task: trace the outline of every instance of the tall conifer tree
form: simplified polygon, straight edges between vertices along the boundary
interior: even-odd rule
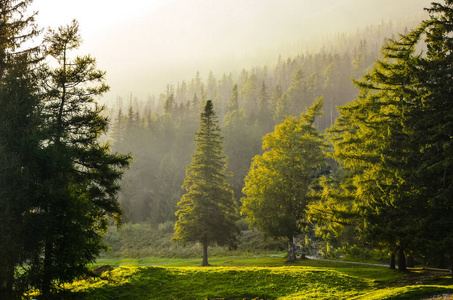
[[[71,58],[71,50],[79,48],[81,41],[78,22],[74,21],[69,25],[60,27],[56,30],[50,30],[45,40],[48,44],[49,54],[58,62],[55,68],[43,66],[42,79],[44,94],[44,126],[48,140],[44,143],[47,155],[42,188],[42,196],[39,207],[43,245],[42,253],[36,256],[34,261],[30,262],[31,272],[35,275],[33,284],[40,288],[44,297],[48,297],[55,284],[70,281],[86,272],[86,264],[92,262],[102,250],[106,248],[102,239],[102,233],[107,231],[108,216],[119,222],[121,212],[117,198],[121,177],[130,160],[130,156],[111,153],[109,144],[99,144],[99,137],[107,130],[108,120],[102,115],[103,107],[98,105],[95,98],[108,90],[108,86],[104,82],[105,72],[97,70],[95,59],[89,56]]]
[[[34,0],[1,0],[0,5],[0,78],[4,75],[7,68],[11,66],[14,62],[15,57],[20,56],[24,59],[23,54],[26,53],[29,55],[28,59],[31,58],[30,54],[37,53],[39,49],[39,46],[35,46],[25,49],[20,48],[24,43],[37,36],[40,32],[34,22],[35,17],[37,13],[31,13],[28,17],[26,14],[27,9]]]
[[[39,180],[38,166],[37,162],[42,138],[40,134],[39,101],[35,77],[25,60],[10,67],[0,83],[0,219],[0,235],[2,240],[0,244],[0,299],[20,299],[26,285],[21,287],[19,278],[23,279],[24,272],[20,272],[19,267],[29,259],[30,252],[37,244],[34,238],[39,226],[33,222],[34,216],[33,210],[36,208],[37,184]]]
[[[1,125],[0,134],[0,235],[2,239],[0,246],[0,299],[12,299],[19,298],[24,286],[19,286],[19,277],[23,277],[24,273],[19,273],[17,267],[29,258],[27,251],[31,248],[32,242],[29,235],[31,227],[27,224],[33,205],[33,201],[36,184],[36,157],[39,147],[39,98],[37,94],[37,84],[33,71],[29,68],[30,64],[38,61],[35,55],[41,47],[27,45],[31,48],[23,47],[24,43],[37,36],[39,32],[34,21],[36,13],[27,14],[27,8],[33,0],[1,0],[0,5],[0,120]]]
[[[418,27],[407,34],[401,35],[398,40],[390,40],[383,49],[383,59],[376,62],[373,70],[364,76],[363,80],[357,83],[362,93],[357,100],[341,108],[340,117],[331,132],[335,146],[335,156],[352,174],[356,190],[355,201],[366,226],[365,235],[370,241],[386,243],[392,252],[398,249],[399,269],[405,270],[405,254],[413,252],[428,256],[434,253],[442,257],[447,254],[453,259],[452,247],[453,243],[451,214],[453,210],[451,191],[453,184],[451,157],[453,152],[451,138],[453,132],[451,122],[452,110],[452,54],[452,39],[453,1],[447,0],[444,4],[434,3],[428,11],[431,16]],[[426,56],[415,52],[417,44],[424,42],[427,49]]]
[[[201,115],[200,128],[195,137],[196,148],[191,163],[187,168],[183,188],[188,192],[179,200],[177,215],[179,219],[176,223],[174,241],[179,241],[184,244],[188,242],[200,242],[203,247],[203,257],[202,266],[208,266],[208,246],[213,244],[234,246],[239,231],[235,224],[238,217],[236,204],[233,197],[233,193],[231,185],[227,183],[226,164],[226,158],[223,154],[223,139],[221,135],[217,117],[214,111],[212,103],[209,99]]]
[[[307,87],[303,70],[300,69],[292,75],[291,79],[291,83],[288,89],[280,98],[277,102],[274,117],[275,122],[278,123],[284,119],[286,115],[297,115],[301,113],[305,107],[310,104],[307,100]],[[310,102],[313,100],[309,100]]]
[[[421,31],[419,30],[407,35],[401,35],[399,40],[391,40],[382,48],[383,59],[376,62],[372,71],[365,75],[361,81],[356,82],[361,92],[358,99],[340,108],[340,117],[330,131],[335,150],[333,156],[350,172],[355,188],[355,206],[366,224],[365,228],[362,232],[368,241],[387,244],[391,253],[398,252],[400,257],[398,261],[400,270],[406,269],[404,254],[405,249],[411,248],[413,237],[419,231],[410,220],[416,218],[420,210],[414,209],[422,204],[416,201],[417,189],[408,178],[415,172],[417,146],[412,143],[412,134],[409,123],[413,109],[417,104],[418,89],[413,61],[414,48]]]

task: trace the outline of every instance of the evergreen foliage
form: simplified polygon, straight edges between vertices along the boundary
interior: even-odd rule
[[[420,26],[395,40],[391,40],[382,48],[383,59],[376,62],[374,68],[357,83],[361,93],[357,100],[340,108],[340,117],[330,131],[335,148],[334,156],[347,171],[346,179],[353,187],[353,210],[362,220],[360,231],[363,238],[370,243],[385,245],[393,255],[397,252],[399,269],[406,269],[406,255],[417,254],[429,261],[429,257],[451,255],[451,235],[447,229],[451,227],[451,218],[447,217],[452,207],[447,195],[451,185],[449,157],[451,133],[450,122],[451,110],[449,102],[451,91],[451,13],[453,3],[447,0],[444,5],[435,2],[429,10],[431,18],[423,22]],[[321,203],[334,205],[339,203],[351,207],[350,203],[339,198],[344,192],[333,193],[331,197],[338,197],[338,202],[325,196]],[[417,52],[417,44],[424,44],[427,50],[426,55]]]
[[[234,222],[238,219],[236,203],[234,201],[231,185],[227,183],[226,164],[226,158],[223,154],[223,139],[221,135],[217,117],[214,111],[212,102],[208,100],[200,119],[200,128],[196,135],[195,141],[196,145],[195,152],[192,158],[192,162],[187,168],[183,188],[188,192],[182,196],[178,204],[178,209],[176,213],[178,220],[175,225],[175,236],[172,240],[184,242],[200,242],[203,246],[203,259],[202,266],[208,266],[208,246],[213,244],[234,246],[239,231]]]
[[[2,239],[0,246],[0,299],[19,299],[28,286],[23,273],[17,267],[26,263],[37,244],[35,231],[39,230],[35,222],[39,177],[38,164],[43,138],[40,132],[41,119],[39,114],[40,108],[36,78],[26,62],[22,60],[9,68],[0,84],[0,214],[0,235]]]
[[[26,16],[27,9],[34,0],[2,0],[0,3],[0,35],[1,39],[0,44],[0,77],[2,77],[10,66],[14,64],[17,57],[24,59],[24,54],[26,54],[28,60],[36,60],[38,59],[37,55],[40,49],[39,46],[23,49],[23,44],[37,36],[40,32],[34,22],[37,13],[35,12],[28,16]]]
[[[78,30],[78,23],[74,20],[70,25],[60,27],[56,30],[50,30],[45,40],[48,44],[49,53],[58,63],[54,69],[44,65],[41,70],[41,85],[43,89],[44,106],[42,115],[44,119],[42,126],[46,140],[42,143],[44,153],[41,159],[40,198],[37,204],[37,221],[40,226],[36,233],[42,242],[25,269],[32,285],[40,288],[43,296],[47,298],[58,283],[69,282],[86,272],[86,264],[92,262],[106,246],[102,240],[102,234],[107,230],[108,216],[119,223],[121,212],[116,196],[119,189],[119,181],[131,158],[127,155],[113,154],[108,144],[100,144],[99,138],[107,129],[107,118],[101,115],[103,108],[95,103],[95,98],[109,89],[104,82],[105,73],[96,69],[95,59],[89,56],[70,58],[70,51],[79,47],[81,40]]]
[[[34,24],[35,12],[26,17],[26,10],[33,0],[0,0],[0,234],[0,298],[17,299],[30,287],[40,289],[43,298],[50,298],[61,283],[70,282],[87,271],[86,265],[94,260],[106,247],[102,237],[110,221],[119,223],[122,211],[126,221],[160,223],[176,220],[174,240],[182,243],[199,242],[203,247],[203,265],[208,265],[208,246],[215,245],[235,247],[239,231],[235,224],[238,219],[237,206],[242,196],[242,212],[254,228],[261,230],[269,237],[285,237],[288,241],[288,260],[295,259],[294,236],[302,232],[310,239],[316,235],[324,240],[325,248],[355,245],[387,248],[394,258],[398,252],[398,269],[405,270],[406,255],[416,256],[441,267],[453,262],[453,203],[451,199],[453,184],[452,99],[453,0],[435,3],[428,10],[430,17],[413,30],[387,41],[375,63],[382,38],[343,38],[341,47],[279,60],[274,67],[243,69],[237,77],[227,73],[217,78],[211,70],[204,84],[199,71],[193,79],[171,86],[157,99],[151,96],[145,104],[131,97],[127,109],[120,104],[111,112],[116,116],[109,139],[120,152],[133,152],[137,162],[124,177],[119,202],[120,180],[132,157],[111,152],[109,143],[99,142],[109,126],[104,108],[94,100],[108,91],[104,72],[97,69],[95,59],[90,56],[72,56],[81,43],[77,22],[50,31],[44,39],[52,66],[41,64],[38,75],[30,66],[39,61],[37,54],[40,47],[22,48],[24,44],[40,32]],[[337,162],[326,160],[324,136],[320,132],[333,125],[328,133],[334,146],[332,156]],[[213,103],[223,121],[224,145]],[[194,146],[190,141],[202,110]],[[331,173],[320,176],[321,166],[330,165]],[[348,82],[350,77],[356,78],[357,93]],[[339,118],[334,122],[338,115],[334,106],[341,106]],[[302,112],[314,100],[314,105]],[[263,135],[263,149],[259,147]]]
[[[294,97],[293,105],[298,109],[285,111],[290,115],[297,116],[318,97],[324,97],[324,114],[317,118],[314,125],[322,132],[333,124],[338,115],[336,107],[341,106],[358,95],[349,78],[359,78],[373,63],[379,56],[379,49],[384,38],[399,29],[403,30],[406,25],[393,22],[370,27],[353,34],[344,34],[325,42],[326,47],[317,51],[304,53],[288,59],[281,58],[273,65],[267,65],[219,75],[208,72],[205,79],[199,71],[193,77],[173,85],[168,85],[167,90],[158,97],[151,96],[146,99],[138,99],[131,95],[123,100],[119,97],[109,108],[108,112],[114,122],[109,133],[113,149],[122,153],[132,152],[136,161],[125,174],[120,193],[120,202],[125,211],[125,220],[135,223],[149,221],[156,225],[175,219],[176,204],[182,195],[181,185],[185,176],[185,168],[190,162],[194,147],[190,140],[191,133],[198,131],[198,117],[204,106],[210,89],[217,96],[213,101],[221,123],[224,137],[225,154],[229,157],[228,170],[234,172],[229,181],[233,186],[236,200],[239,201],[244,184],[243,180],[254,156],[262,153],[261,147],[262,137],[273,130],[276,123],[273,117],[283,94],[287,94],[291,83],[291,79],[299,70],[303,70],[303,83],[306,90],[305,99]],[[133,110],[135,116],[139,115],[138,128],[125,128],[126,113],[129,109]],[[166,100],[172,98],[173,110],[171,114],[163,114]],[[122,125],[117,121],[120,109],[124,116]],[[354,67],[353,62],[361,54],[360,64]],[[117,137],[129,137],[127,141]],[[120,133],[116,128],[122,128]]]

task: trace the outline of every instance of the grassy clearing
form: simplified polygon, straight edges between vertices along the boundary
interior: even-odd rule
[[[146,257],[148,258],[110,258],[98,259],[96,263],[91,266],[93,268],[100,265],[110,265],[114,267],[129,266],[127,267],[150,266],[181,267],[195,267],[199,266],[201,262],[201,258],[189,258],[191,259],[175,258]],[[250,266],[273,267],[282,266],[282,253],[276,253],[275,256],[234,256],[214,257],[210,257],[209,261],[212,266]]]
[[[119,267],[112,271],[103,274],[102,278],[78,281],[66,286],[72,292],[65,295],[65,299],[157,299],[304,299],[421,299],[427,296],[445,293],[453,293],[453,281],[438,276],[428,277],[426,273],[416,272],[405,274],[380,267],[351,265],[340,262],[330,262],[314,260],[303,260],[287,266],[283,257],[220,257],[211,259],[212,267],[198,267],[201,260],[151,258],[130,260],[104,260],[99,263],[110,263]]]

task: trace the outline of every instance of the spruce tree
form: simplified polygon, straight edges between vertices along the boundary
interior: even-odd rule
[[[376,62],[374,68],[360,80],[356,82],[361,92],[358,99],[340,108],[340,117],[330,131],[335,150],[333,155],[351,175],[355,190],[355,206],[365,225],[361,231],[368,242],[387,244],[391,253],[399,252],[399,270],[405,270],[404,250],[413,248],[413,240],[419,230],[411,220],[418,218],[421,203],[416,201],[419,192],[409,178],[415,171],[417,146],[410,143],[413,139],[409,123],[414,108],[417,104],[418,92],[416,82],[416,74],[413,63],[414,47],[421,31],[415,31],[408,35],[401,35],[399,40],[391,40],[382,48],[383,59]]]
[[[287,115],[296,115],[300,114],[309,103],[307,97],[307,86],[304,73],[302,69],[300,69],[292,75],[291,79],[291,83],[289,87],[285,93],[279,99],[276,104],[276,108],[274,116],[274,121],[277,123],[281,122],[285,117]]]
[[[249,168],[251,160],[255,154],[260,152],[260,139],[257,128],[254,124],[250,124],[247,119],[243,108],[239,108],[238,101],[238,97],[237,84],[234,84],[232,89],[227,112],[223,120],[224,148],[226,156],[233,158],[229,161],[228,168],[233,174],[229,181],[232,184],[236,201],[239,202],[242,195],[243,182]]]
[[[0,145],[0,235],[2,239],[0,246],[0,299],[20,299],[27,286],[21,283],[25,277],[23,272],[19,271],[19,267],[27,262],[30,258],[30,254],[39,246],[36,242],[35,233],[39,228],[38,224],[34,223],[34,211],[36,207],[37,189],[40,178],[38,168],[39,153],[41,152],[40,144],[43,140],[40,132],[41,120],[39,115],[40,109],[36,78],[24,59],[8,69],[0,83]]]
[[[32,247],[33,242],[30,233],[31,227],[28,223],[32,208],[37,179],[36,174],[36,155],[39,149],[39,99],[37,91],[37,83],[30,65],[38,61],[35,55],[41,47],[28,45],[30,49],[22,46],[40,33],[33,21],[37,13],[27,14],[27,8],[33,0],[2,0],[0,4],[0,121],[1,125],[0,134],[0,212],[0,234],[2,238],[0,245],[0,299],[18,299],[25,286],[21,284],[24,274],[18,272],[18,267],[29,258],[29,251]]]
[[[214,111],[212,102],[208,99],[200,120],[200,128],[195,137],[196,148],[191,163],[186,170],[186,177],[182,186],[186,191],[179,202],[177,212],[178,220],[175,225],[175,232],[174,241],[179,241],[184,244],[188,242],[200,242],[203,247],[203,257],[202,266],[208,266],[208,246],[215,244],[220,245],[234,246],[236,242],[239,231],[235,224],[238,217],[236,204],[233,197],[232,187],[227,182],[226,165],[226,158],[223,154],[223,139],[221,135],[217,117]]]
[[[365,225],[364,236],[368,241],[387,245],[392,253],[398,252],[400,271],[405,269],[405,254],[416,253],[425,256],[437,255],[442,257],[448,254],[453,261],[451,228],[453,224],[450,217],[453,210],[450,194],[453,180],[451,163],[452,149],[451,137],[453,133],[451,122],[452,110],[451,31],[453,1],[445,1],[444,5],[434,2],[429,10],[430,19],[423,22],[415,29],[388,42],[383,49],[383,59],[377,61],[373,69],[357,83],[362,93],[356,101],[341,108],[340,117],[331,132],[335,147],[335,157],[351,172],[356,190],[355,201]],[[424,44],[427,50],[425,55],[416,52],[417,44]]]
[[[430,254],[438,257],[430,260],[442,268],[453,267],[453,235],[451,229],[453,225],[453,202],[451,198],[453,186],[453,164],[451,158],[453,154],[453,125],[452,121],[453,111],[453,73],[452,69],[453,57],[452,50],[453,40],[452,36],[453,30],[453,0],[446,0],[442,3],[433,3],[427,11],[431,17],[421,24],[418,30],[424,29],[426,49],[426,56],[417,57],[416,63],[420,63],[418,77],[421,97],[411,122],[414,134],[413,142],[419,145],[417,170],[411,178],[421,191],[420,196],[426,203],[421,227],[423,234],[418,243],[424,254]],[[448,257],[451,265],[446,264]]]
[[[15,57],[21,56],[23,61],[25,52],[28,55],[27,60],[32,60],[32,54],[37,54],[39,50],[39,46],[34,46],[25,49],[21,48],[24,43],[37,36],[40,32],[34,22],[36,12],[32,13],[28,16],[26,15],[27,9],[34,0],[1,0],[0,5],[0,78],[4,75],[6,70],[14,63]]]
[[[258,121],[260,132],[261,130],[262,135],[266,134],[272,131],[274,124],[272,116],[272,113],[270,109],[269,98],[265,81],[263,81],[261,87],[259,95],[258,117]]]

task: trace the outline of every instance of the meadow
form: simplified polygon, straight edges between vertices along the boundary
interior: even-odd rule
[[[299,260],[291,264],[287,264],[285,258],[276,256],[268,257],[250,256],[230,257],[213,257],[210,261],[212,267],[199,267],[200,259],[173,259],[155,258],[131,259],[103,259],[93,266],[110,263],[115,269],[104,273],[98,278],[81,279],[63,287],[67,290],[61,295],[63,299],[110,299],[154,299],[158,300],[171,299],[428,299],[436,295],[453,294],[453,280],[444,274],[422,271],[412,271],[404,273],[382,267],[317,260]]]
[[[113,270],[106,272],[95,278],[85,277],[62,287],[60,294],[61,299],[101,300],[106,299],[142,300],[147,299],[328,299],[428,299],[433,296],[453,293],[453,280],[444,273],[413,271],[403,273],[384,267],[314,259],[298,260],[294,263],[288,264],[284,256],[285,250],[283,241],[273,240],[264,241],[261,234],[249,231],[244,228],[239,247],[233,251],[218,247],[211,247],[209,261],[212,267],[199,267],[201,260],[201,247],[196,244],[185,247],[171,243],[174,223],[160,224],[157,228],[147,225],[125,225],[119,232],[113,229],[107,234],[106,241],[112,248],[93,264],[90,268],[106,265],[113,266]],[[378,263],[382,256],[372,257],[363,253],[363,249],[354,249],[347,253],[343,253],[347,259],[354,259]],[[32,291],[28,298],[35,296]]]

